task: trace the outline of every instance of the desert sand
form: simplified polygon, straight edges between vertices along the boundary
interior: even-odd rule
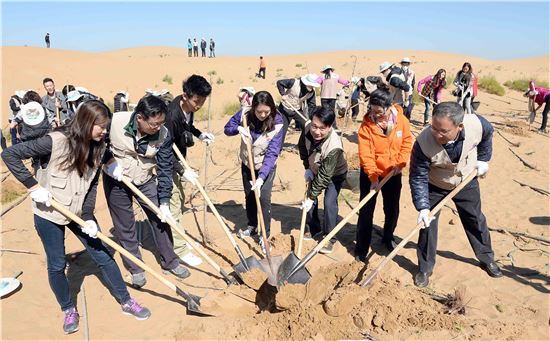
[[[330,256],[318,255],[307,266],[313,277],[307,285],[283,287],[278,293],[266,284],[256,290],[244,285],[228,286],[204,261],[186,281],[164,275],[184,290],[202,297],[202,306],[218,316],[202,317],[187,314],[184,301],[151,276],[143,290],[129,289],[132,296],[152,310],[151,319],[138,321],[121,313],[120,307],[101,280],[99,271],[73,235],[67,233],[66,254],[72,254],[67,272],[82,315],[80,331],[66,337],[62,331],[62,314],[48,285],[44,251],[34,228],[29,198],[2,217],[1,243],[3,249],[27,250],[33,253],[0,252],[1,278],[23,270],[21,290],[1,301],[1,335],[4,340],[37,339],[83,339],[87,321],[90,339],[357,339],[370,337],[376,339],[549,339],[549,248],[547,243],[505,233],[491,232],[495,258],[503,268],[504,278],[492,279],[479,267],[451,203],[441,214],[437,263],[428,288],[421,290],[414,287],[412,278],[416,270],[416,236],[393,260],[371,286],[361,289],[356,284],[388,254],[375,232],[368,266],[353,259],[356,217],[339,233],[335,250]],[[318,71],[324,64],[331,64],[342,77],[349,79],[357,56],[355,75],[376,75],[380,63],[386,60],[398,62],[402,56],[411,56],[418,80],[442,67],[454,75],[464,61],[470,61],[478,75],[493,74],[498,81],[534,77],[548,81],[549,57],[494,61],[469,56],[423,51],[346,51],[299,55],[266,56],[267,80],[255,79],[258,57],[187,58],[186,50],[166,47],[148,47],[93,53],[23,47],[2,47],[2,107],[7,109],[9,96],[16,90],[33,88],[43,93],[41,81],[45,76],[53,77],[59,89],[66,82],[86,87],[110,103],[117,90],[129,90],[132,103],[137,101],[146,88],[169,89],[175,95],[180,94],[181,80],[192,73],[204,75],[214,70],[211,131],[216,135],[204,182],[204,146],[199,142],[189,151],[188,158],[230,228],[235,232],[246,225],[238,157],[239,138],[223,136],[224,110],[235,105],[238,87],[248,85],[275,93],[275,80]],[[549,191],[549,137],[528,130],[526,101],[519,92],[507,89],[503,97],[480,92],[478,98],[482,103],[478,111],[494,124],[493,157],[487,178],[480,181],[484,212],[491,228],[523,232],[550,240],[550,197],[525,185]],[[290,132],[279,160],[273,194],[272,254],[286,256],[296,244],[300,219],[299,205],[304,189],[302,166],[295,149],[299,134]],[[187,183],[187,210],[182,225],[199,244],[205,233],[211,238],[206,252],[228,272],[239,260],[213,215],[209,212],[203,221],[203,198]],[[405,170],[397,239],[403,238],[417,223]],[[434,299],[451,294],[459,287],[465,287],[467,307],[464,315],[445,314],[445,306]],[[356,151],[358,121],[348,124],[343,134],[346,153],[351,159]],[[112,225],[103,194],[100,190],[95,214],[107,235]],[[340,196],[340,217],[345,217],[358,202],[358,194],[344,189]],[[249,239],[238,241],[246,256],[262,257],[258,245]],[[420,133],[423,104],[416,104],[411,121],[414,134]],[[156,270],[161,271],[151,251],[143,251],[144,261]],[[384,225],[380,198],[375,215],[375,225]],[[18,187],[10,175],[2,184],[2,191]],[[128,276],[117,253],[116,258],[124,276]],[[205,131],[208,123],[200,120],[196,125]],[[444,99],[451,100],[450,88],[444,91]],[[7,111],[3,110],[2,125],[7,125]],[[161,81],[166,74],[172,78],[172,84]],[[314,247],[315,242],[305,242],[306,251]],[[82,285],[85,289],[86,312],[83,305]],[[534,126],[540,125],[540,114]]]

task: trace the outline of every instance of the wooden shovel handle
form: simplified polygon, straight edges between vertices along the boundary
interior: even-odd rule
[[[423,222],[419,222],[416,226],[395,248],[388,256],[384,258],[380,264],[364,279],[358,284],[364,287],[370,283],[378,274],[390,260],[392,260],[395,256],[409,241],[419,230],[423,228],[424,224]],[[450,192],[431,210],[429,215],[430,219],[436,215],[446,203],[450,200],[468,184],[477,174],[477,170],[474,170],[456,187]]]
[[[194,244],[194,241],[182,230],[178,226],[176,222],[172,219],[168,219],[167,222],[172,228],[175,231],[191,245],[193,245],[193,248],[198,252],[200,256],[208,262],[216,271],[220,273],[224,270],[214,261],[207,255],[200,244]],[[149,207],[155,214],[160,215],[161,212],[159,207],[156,205],[135,186],[128,177],[123,177],[122,182],[135,194],[149,206]]]
[[[256,202],[258,218],[261,232],[265,245],[266,257],[272,271],[274,270],[272,265],[271,258],[271,254],[269,244],[266,233],[265,223],[263,213],[261,206],[259,191],[253,190]],[[256,182],[255,167],[252,151],[252,138],[250,135],[250,139],[249,143],[245,143],[247,148],[249,168],[251,175],[252,183],[255,184]],[[245,129],[249,127],[247,121],[248,115],[242,117],[243,126]]]
[[[293,111],[306,122],[310,120],[308,119],[306,119],[304,115],[297,110],[294,106],[287,101],[283,101],[286,105],[290,106]]]
[[[373,197],[392,176],[395,175],[396,168],[394,168],[380,181],[378,186],[375,190],[371,190],[368,195],[363,198],[356,207],[352,209],[352,211],[338,223],[328,235],[322,240],[319,243],[314,249],[315,252],[319,252],[326,244],[330,239],[334,237],[359,210]]]
[[[307,211],[304,207],[302,210],[300,229],[299,242],[298,241],[297,257],[300,258],[302,257],[303,239],[304,239],[305,227],[307,215]],[[306,192],[304,196],[304,201],[307,200],[307,192],[308,184],[306,184]]]
[[[437,105],[437,103],[431,99],[425,96],[424,96],[420,93],[418,93],[418,95],[426,100],[427,100],[433,104],[433,105]]]
[[[97,238],[118,252],[125,257],[129,259],[145,271],[149,273],[176,293],[178,288],[172,283],[166,279],[147,265],[141,260],[136,257],[130,253],[121,246],[102,233],[98,231]],[[85,221],[78,216],[67,209],[59,203],[53,199],[50,199],[51,206],[58,211],[68,218],[75,222],[82,227],[86,226],[85,225]]]
[[[238,246],[236,242],[229,229],[216,208],[207,194],[203,187],[197,179],[194,184],[199,190],[199,191],[207,203],[209,207],[213,213],[220,224],[224,232],[229,239],[234,248]],[[173,144],[173,149],[185,169],[187,170],[191,169],[191,168],[185,159],[183,155],[175,144]]]

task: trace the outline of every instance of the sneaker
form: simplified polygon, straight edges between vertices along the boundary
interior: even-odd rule
[[[330,241],[318,252],[325,254],[329,254],[333,252],[334,242]]]
[[[367,262],[366,255],[357,255],[356,257],[355,255],[355,260],[359,262],[363,262],[363,263],[367,264]]]
[[[306,240],[314,240],[313,237],[310,232],[305,232],[304,235],[303,239]]]
[[[191,252],[189,252],[185,255],[180,257],[180,258],[186,265],[194,267],[199,266],[201,263],[202,265],[202,259]]]
[[[259,243],[263,254],[266,255],[266,250],[264,241],[263,237],[260,237],[259,239]],[[269,250],[272,251],[272,247],[270,246],[269,245]]]
[[[137,320],[145,320],[149,318],[151,314],[150,310],[146,307],[142,307],[138,302],[131,298],[128,302],[122,305],[121,304],[123,314],[129,315],[133,315]]]
[[[545,129],[538,129],[537,132],[543,134],[547,134],[547,130]]]
[[[429,283],[429,278],[431,274],[431,272],[428,273],[419,271],[415,276],[414,278],[414,282],[415,286],[420,287],[426,287]]]
[[[63,329],[65,334],[70,334],[75,332],[79,330],[79,315],[76,309],[76,308],[73,307],[64,311],[65,317],[64,315],[64,320]]]
[[[389,252],[391,252],[396,248],[398,244],[392,239],[391,240],[383,241],[384,244],[386,248]]]
[[[168,270],[174,275],[179,278],[184,279],[190,276],[190,272],[184,266],[180,264],[179,264],[173,269]]]
[[[146,283],[145,273],[143,272],[134,274],[131,275],[132,279],[132,287],[136,288],[140,288],[144,286]]]
[[[257,228],[252,226],[247,226],[247,228],[242,230],[239,230],[237,234],[238,237],[242,239],[243,239],[246,237],[252,237],[258,234],[257,232]]]

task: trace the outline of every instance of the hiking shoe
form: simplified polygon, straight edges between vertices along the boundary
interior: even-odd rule
[[[500,268],[497,264],[497,263],[493,261],[487,264],[482,264],[481,266],[491,277],[498,278],[503,276],[503,274]]]
[[[64,315],[64,320],[63,329],[65,334],[70,334],[75,332],[79,330],[79,315],[76,309],[76,308],[73,307],[64,311],[65,317]]]
[[[238,231],[237,236],[242,239],[243,239],[246,237],[253,237],[257,235],[258,235],[257,230],[257,228],[252,226],[247,226],[247,228]]]
[[[331,241],[330,241],[318,252],[325,254],[329,254],[333,252],[333,248],[335,243]]]
[[[414,282],[415,286],[420,287],[426,287],[429,283],[429,278],[431,274],[432,273],[420,272],[420,271],[415,275],[414,280]]]
[[[180,257],[180,258],[186,265],[194,267],[199,266],[201,263],[202,265],[202,259],[191,252],[189,252],[185,255]]]
[[[150,310],[146,307],[142,307],[139,303],[132,298],[129,301],[124,304],[121,305],[123,314],[128,315],[132,315],[138,320],[145,320],[149,318],[151,314]]]
[[[305,240],[314,240],[313,237],[310,232],[305,232],[303,238]]]
[[[190,276],[190,272],[184,266],[180,264],[179,264],[173,269],[168,270],[174,275],[179,278],[184,279]]]
[[[143,287],[146,283],[145,273],[143,272],[134,274],[131,275],[132,279],[132,284],[131,282],[132,287],[136,288],[140,289],[139,288]]]
[[[545,129],[538,129],[537,131],[538,133],[547,134],[547,130]]]

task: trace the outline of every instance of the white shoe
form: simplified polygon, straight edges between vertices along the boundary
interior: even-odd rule
[[[201,264],[202,264],[202,259],[191,252],[190,252],[183,256],[179,258],[187,265],[190,266],[195,267]]]

